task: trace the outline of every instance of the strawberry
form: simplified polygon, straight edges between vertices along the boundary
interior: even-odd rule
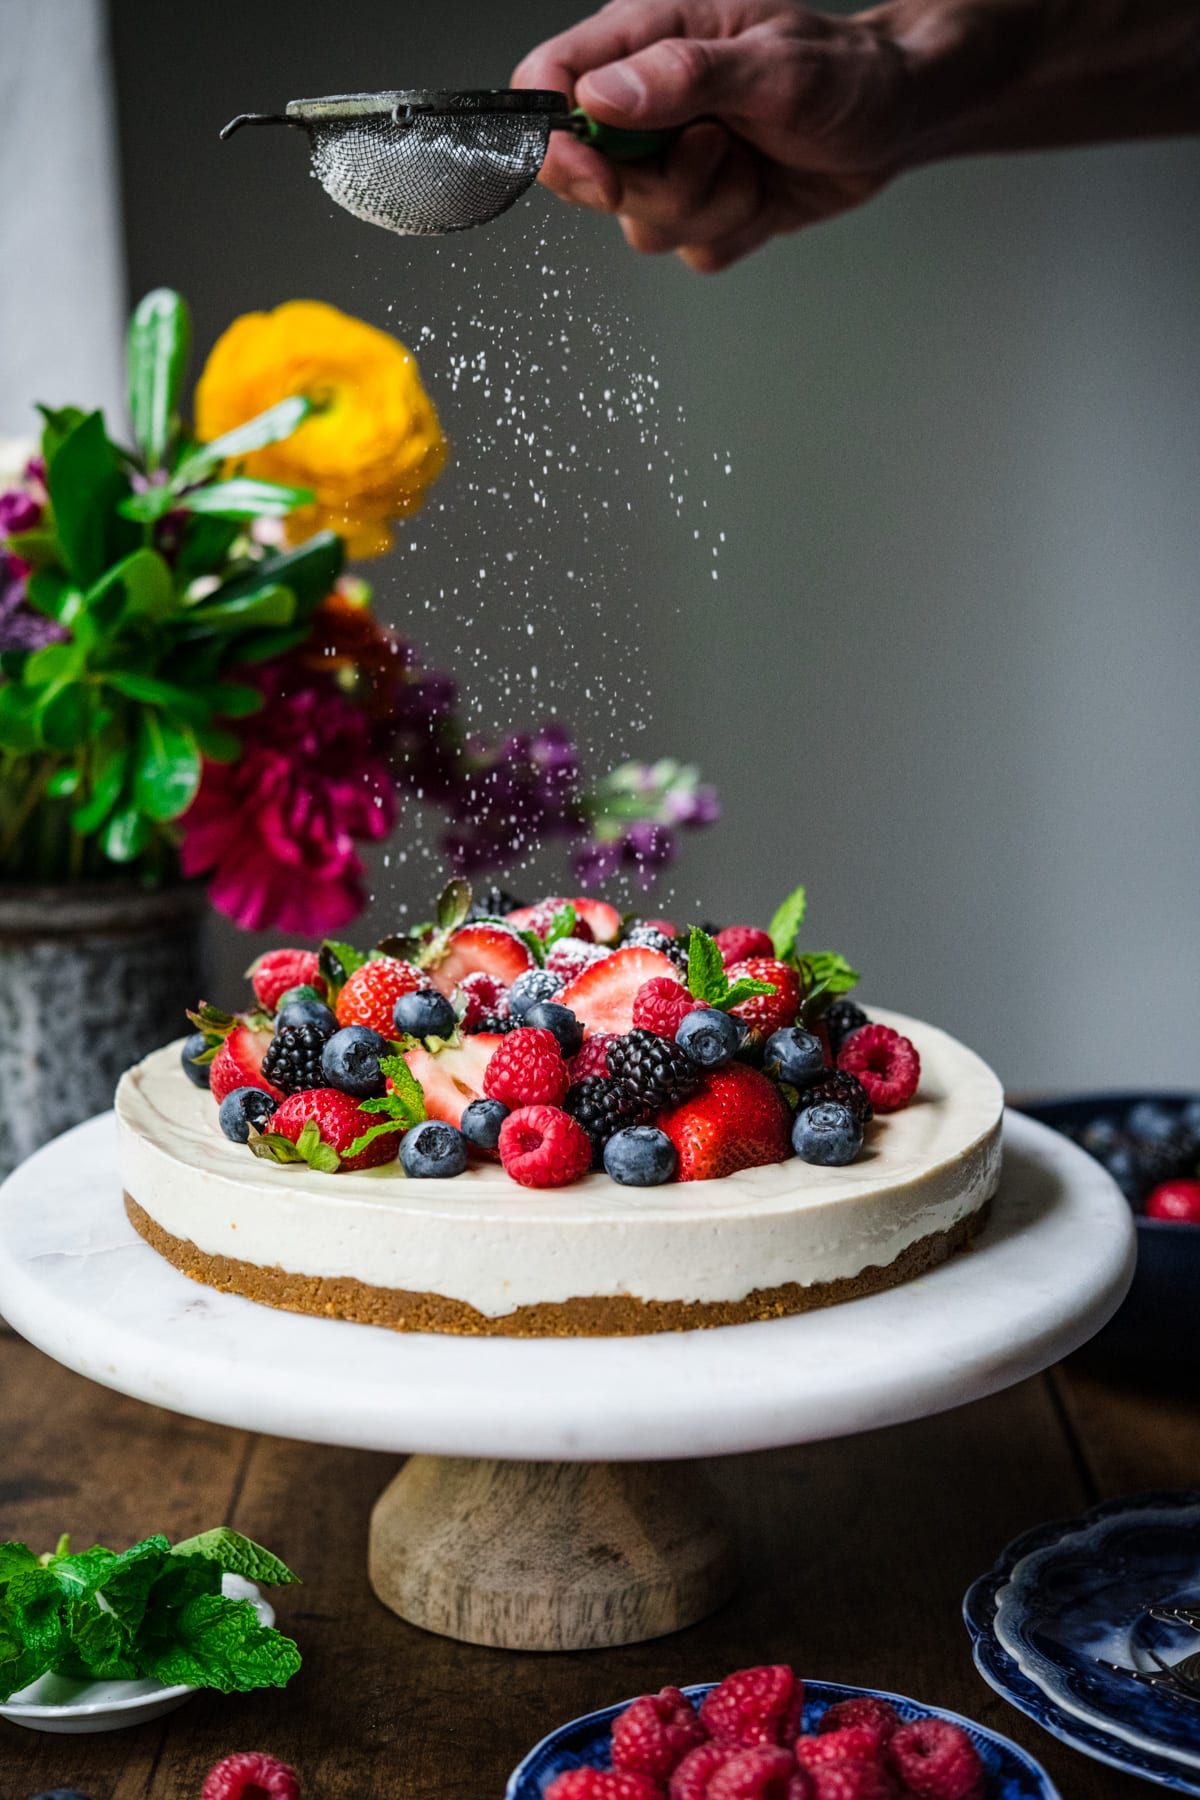
[[[600,944],[614,944],[620,932],[621,917],[615,908],[606,902],[585,897],[576,897],[571,900],[579,920],[590,926],[593,940]]]
[[[719,1744],[742,1747],[791,1744],[797,1736],[803,1707],[803,1685],[788,1665],[766,1665],[737,1671],[723,1680],[705,1696],[700,1708],[700,1721]],[[758,1077],[768,1087],[766,1077]]]
[[[210,1067],[210,1092],[218,1104],[234,1089],[240,1086],[254,1086],[282,1100],[282,1091],[261,1074],[263,1059],[273,1040],[270,1032],[255,1030],[245,1023],[235,1026],[228,1034]]]
[[[772,938],[764,931],[750,926],[730,926],[717,933],[714,940],[727,968],[732,964],[751,957],[774,957],[775,953]]]
[[[434,984],[447,996],[468,975],[479,972],[489,975],[507,989],[519,975],[537,966],[532,952],[514,931],[501,924],[481,922],[466,925],[451,934],[445,951],[430,972]]]
[[[728,965],[726,973],[731,986],[743,978],[773,984],[774,994],[756,995],[731,1008],[732,1012],[750,1026],[768,1035],[776,1030],[795,1023],[800,1008],[802,996],[799,976],[793,968],[773,957],[756,955]]]
[[[323,1144],[331,1146],[342,1160],[341,1170],[351,1172],[381,1165],[395,1159],[399,1151],[401,1134],[397,1132],[384,1133],[355,1157],[347,1157],[347,1152],[356,1139],[382,1122],[378,1115],[364,1111],[352,1096],[333,1088],[301,1090],[287,1097],[276,1110],[269,1123],[270,1134],[278,1133],[296,1143],[309,1120],[315,1121]]]
[[[506,915],[507,922],[518,932],[532,932],[544,941],[563,908],[575,904],[562,897],[548,897],[534,906],[516,909]],[[577,913],[571,935],[591,943],[594,936],[590,925]]]
[[[639,947],[624,947],[592,964],[567,985],[558,996],[559,1002],[573,1011],[584,1027],[585,1036],[600,1030],[624,1036],[632,1029],[634,1001],[640,988],[656,976],[681,980],[679,973],[666,955],[658,951]]]
[[[460,1047],[443,1049],[433,1053],[420,1045],[405,1051],[405,1057],[410,1069],[422,1088],[427,1116],[459,1127],[466,1106],[483,1096],[484,1074],[495,1049],[506,1040],[502,1035],[481,1033],[465,1038]]]
[[[677,1179],[681,1181],[714,1179],[742,1169],[783,1161],[790,1153],[788,1108],[774,1084],[760,1072],[736,1062],[707,1075],[697,1093],[659,1116],[657,1123],[675,1145],[679,1160]]]
[[[681,935],[679,929],[673,922],[658,918],[643,918],[639,922],[644,929],[657,931],[668,938],[675,939]]]
[[[412,964],[395,958],[384,956],[370,959],[349,977],[338,998],[336,1010],[339,1026],[359,1025],[367,1027],[391,1040],[396,1036],[393,1014],[396,1001],[403,995],[428,985],[427,977]]]
[[[246,973],[251,980],[256,999],[269,1012],[274,1012],[283,993],[295,986],[310,985],[323,997],[326,991],[326,983],[319,971],[319,961],[316,953],[299,949],[284,948],[266,952],[255,960]]]

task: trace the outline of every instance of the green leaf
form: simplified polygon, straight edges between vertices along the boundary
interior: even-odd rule
[[[39,748],[40,742],[36,721],[38,698],[37,690],[28,688],[15,682],[0,683],[0,748],[19,754],[27,754]]]
[[[90,690],[85,682],[68,679],[45,691],[37,709],[36,720],[40,740],[48,748],[60,751],[69,751],[82,747],[89,735],[90,713]]]
[[[256,626],[286,626],[291,624],[296,615],[296,597],[290,588],[277,585],[261,585],[255,588],[228,596],[225,589],[219,589],[214,597],[192,608],[181,618],[189,630],[202,626],[205,631],[241,630]]]
[[[60,799],[72,797],[79,787],[80,781],[79,770],[71,765],[57,769],[47,782],[46,793],[50,799]]]
[[[803,954],[799,960],[805,990],[804,1013],[821,1011],[831,1000],[852,990],[861,977],[838,952],[816,952]],[[821,1006],[813,1006],[816,1001],[821,1001]]]
[[[556,943],[563,939],[568,938],[573,934],[577,921],[576,909],[572,903],[568,901],[554,913],[543,942],[547,951]]]
[[[119,726],[110,726],[104,730],[93,746],[89,771],[90,791],[72,811],[72,826],[80,835],[89,835],[95,832],[109,816],[120,797],[131,758],[131,747]]]
[[[222,1570],[265,1585],[287,1585],[300,1581],[282,1561],[262,1546],[226,1526],[220,1526],[176,1544],[172,1554],[178,1557],[197,1556],[215,1562]]]
[[[42,615],[65,625],[69,624],[84,602],[81,590],[72,584],[57,570],[43,569],[35,572],[27,582],[26,595],[29,604]]]
[[[463,924],[471,908],[472,894],[470,884],[460,877],[454,877],[446,884],[438,898],[435,911],[437,925],[440,931],[449,934]]]
[[[218,591],[217,598],[230,598],[272,584],[287,586],[295,596],[300,615],[306,618],[331,591],[344,563],[344,544],[333,532],[323,532],[315,535],[297,548],[268,556],[255,565],[252,571],[233,578]]]
[[[81,1595],[67,1604],[66,1627],[69,1640],[69,1656],[80,1664],[90,1679],[99,1680],[136,1679],[141,1672],[133,1647],[132,1633],[114,1613],[102,1609],[92,1595]]]
[[[80,647],[72,642],[50,645],[30,655],[25,665],[24,674],[25,683],[29,686],[39,687],[51,685],[73,678],[80,669],[83,659]]]
[[[522,930],[517,933],[532,955],[536,966],[541,969],[546,963],[546,947],[539,935],[531,930]]]
[[[721,1010],[729,1011],[746,1000],[757,996],[772,995],[777,991],[774,983],[742,977],[736,981],[719,1003]]]
[[[348,978],[369,959],[350,944],[327,939],[321,945],[318,958],[320,971],[326,983],[328,1004],[335,1008],[337,999]]]
[[[259,1132],[251,1126],[248,1142],[251,1152],[258,1158],[282,1164],[302,1163],[306,1160],[295,1142],[281,1133]]]
[[[171,1638],[160,1647],[155,1646],[147,1660],[147,1673],[167,1685],[184,1684],[214,1688],[225,1693],[284,1686],[301,1666],[297,1645],[275,1629],[261,1625],[252,1604],[211,1593],[189,1601],[171,1620]]]
[[[182,586],[199,576],[220,572],[241,530],[239,522],[216,519],[193,515],[186,525],[182,544],[175,561],[176,577]]]
[[[38,1566],[38,1559],[25,1544],[14,1541],[0,1542],[0,1587],[4,1586],[13,1576]]]
[[[314,1170],[325,1173],[335,1173],[340,1167],[341,1159],[335,1148],[322,1139],[317,1121],[309,1117],[302,1128],[296,1146],[305,1162]]]
[[[251,632],[239,640],[236,649],[237,662],[250,665],[273,659],[304,643],[310,635],[310,625],[306,622],[293,627],[272,631]]]
[[[141,715],[133,764],[133,800],[139,811],[158,821],[168,821],[179,817],[191,803],[199,786],[202,771],[200,755],[193,732],[162,711],[148,707]]]
[[[193,513],[229,520],[240,520],[258,517],[283,518],[296,509],[311,504],[314,498],[311,490],[242,477],[238,477],[191,490],[179,498],[175,504]]]
[[[40,528],[11,535],[5,541],[10,552],[34,569],[43,568],[59,561],[60,547],[56,533],[48,529]]]
[[[380,1068],[385,1077],[390,1079],[393,1088],[383,1098],[385,1104],[396,1109],[390,1116],[397,1117],[405,1116],[409,1125],[414,1125],[424,1121],[427,1117],[423,1089],[403,1056],[380,1058]]]
[[[177,714],[189,724],[200,724],[209,717],[208,707],[202,697],[174,683],[133,671],[116,670],[106,672],[103,677],[105,684],[127,698],[145,705],[165,708]]]
[[[109,564],[136,546],[137,528],[117,516],[116,505],[129,494],[129,483],[107,438],[102,415],[96,411],[85,418],[64,438],[48,462],[46,480],[68,573],[85,589],[95,583]]]
[[[726,997],[729,985],[720,949],[709,935],[697,927],[691,931],[688,954],[688,990],[694,997],[715,1005]]]
[[[88,613],[97,617],[105,629],[111,628],[123,614],[161,621],[170,617],[176,610],[174,587],[170,569],[164,558],[151,548],[139,548],[106,571],[86,594],[84,604]]]
[[[259,712],[264,704],[264,695],[260,689],[251,685],[228,682],[218,682],[197,690],[212,713],[221,718],[243,718]]]
[[[110,818],[103,834],[102,847],[109,860],[119,863],[134,861],[146,847],[150,837],[150,822],[135,806],[125,805]]]
[[[52,459],[68,436],[83,422],[87,415],[82,409],[75,407],[55,409],[39,404],[37,408],[44,420],[41,449],[43,457],[48,464]]]
[[[796,937],[803,924],[806,912],[806,888],[802,885],[794,889],[777,908],[767,929],[777,955],[781,960],[795,955]]]
[[[372,1127],[362,1133],[353,1140],[346,1154],[348,1158],[356,1157],[377,1140],[387,1135],[407,1132],[410,1127],[406,1121],[396,1118]],[[372,1110],[368,1102],[363,1102],[363,1110]]]
[[[229,764],[237,761],[243,749],[242,740],[234,733],[212,724],[205,724],[194,728],[197,745],[204,757],[212,762]]]
[[[132,315],[127,339],[129,406],[135,437],[151,471],[161,465],[169,448],[190,348],[191,330],[188,308],[179,293],[160,287],[145,295]]]
[[[181,503],[165,485],[157,484],[143,490],[132,493],[118,503],[117,510],[121,518],[141,524],[154,524]]]
[[[312,404],[305,396],[297,395],[285,399],[222,436],[196,448],[180,462],[173,475],[173,486],[178,490],[200,481],[221,462],[234,461],[270,444],[288,438],[312,410]]]

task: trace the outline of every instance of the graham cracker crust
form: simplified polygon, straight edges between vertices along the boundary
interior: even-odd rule
[[[348,1277],[321,1278],[202,1252],[192,1243],[164,1231],[126,1192],[125,1209],[134,1228],[164,1258],[196,1282],[284,1310],[380,1326],[397,1331],[507,1337],[622,1336],[708,1328],[773,1319],[859,1298],[903,1283],[930,1270],[970,1243],[989,1217],[990,1201],[951,1228],[917,1241],[886,1267],[869,1267],[854,1277],[808,1285],[794,1282],[754,1291],[742,1300],[725,1302],[646,1301],[627,1295],[570,1298],[566,1302],[527,1304],[494,1319],[468,1304],[435,1294],[376,1287]]]

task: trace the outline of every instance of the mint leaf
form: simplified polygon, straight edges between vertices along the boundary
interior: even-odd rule
[[[191,1022],[205,1037],[206,1043],[210,1049],[217,1049],[240,1022],[237,1016],[220,1010],[203,1001],[196,1009],[188,1009],[186,1015]]]
[[[698,927],[694,927],[690,935],[688,955],[688,989],[694,997],[715,1005],[726,997],[729,986],[721,951],[712,938]]]
[[[340,1168],[341,1160],[336,1148],[322,1139],[317,1121],[311,1117],[305,1123],[296,1142],[297,1151],[310,1168],[319,1172],[334,1173]]]
[[[460,927],[465,921],[471,907],[472,895],[471,885],[459,876],[449,881],[439,896],[436,906],[436,919],[438,928],[441,933],[448,935]]]
[[[839,953],[827,952],[805,953],[799,960],[805,991],[804,1014],[823,1011],[832,999],[852,990],[861,977]]]
[[[176,1544],[171,1553],[174,1557],[198,1557],[214,1563],[222,1570],[265,1585],[285,1585],[295,1583],[299,1580],[281,1560],[259,1544],[226,1526],[220,1526]]]
[[[23,1543],[12,1541],[0,1543],[0,1587],[7,1583],[13,1576],[38,1566],[38,1560],[31,1550]]]
[[[536,932],[529,930],[521,930],[517,934],[532,954],[536,967],[543,968],[546,963],[546,946]]]
[[[772,995],[777,991],[773,983],[742,977],[737,980],[719,1003],[720,1009],[728,1011],[750,998],[761,995]]]
[[[372,1127],[355,1138],[346,1153],[348,1158],[356,1157],[377,1140],[390,1134],[407,1132],[410,1128],[408,1121],[397,1118]]]
[[[133,1645],[133,1634],[114,1613],[102,1609],[93,1595],[85,1595],[70,1603],[67,1612],[67,1632],[70,1643],[69,1655],[89,1679],[135,1679],[141,1673]],[[60,1660],[60,1673],[65,1671]]]
[[[577,914],[574,905],[568,901],[554,913],[544,940],[542,940],[544,949],[548,951],[554,944],[573,935],[577,921]]]
[[[296,1644],[272,1628],[263,1626],[250,1602],[212,1594],[195,1597],[169,1619],[169,1636],[164,1634],[147,1645],[146,1672],[163,1683],[210,1687],[225,1693],[284,1686],[300,1667],[300,1657]]]
[[[170,1552],[169,1540],[162,1536],[151,1536],[122,1553],[99,1575],[96,1585],[106,1605],[133,1632],[139,1628],[146,1609],[148,1595]]]
[[[796,937],[804,921],[806,910],[806,888],[802,885],[794,889],[777,908],[768,927],[768,934],[772,940],[778,958],[787,959],[795,954]]]
[[[252,1125],[249,1132],[248,1145],[253,1154],[263,1160],[269,1160],[279,1164],[290,1164],[304,1162],[304,1156],[293,1141],[280,1133],[257,1131]]]
[[[326,1003],[336,1009],[336,1001],[347,980],[368,958],[348,944],[326,939],[322,944],[318,955],[319,969],[325,980],[327,989]]]
[[[429,927],[418,927],[407,933],[389,935],[379,941],[372,953],[372,958],[377,955],[386,956],[397,960],[415,963],[419,961],[426,945],[426,934]]]
[[[382,1098],[403,1109],[403,1113],[399,1111],[390,1113],[392,1117],[406,1116],[409,1124],[418,1124],[427,1118],[422,1087],[403,1056],[380,1058],[380,1067],[382,1074],[392,1082],[391,1091]],[[371,1110],[383,1110],[376,1107]]]

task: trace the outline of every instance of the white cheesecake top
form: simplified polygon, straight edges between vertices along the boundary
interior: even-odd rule
[[[906,1110],[877,1119],[856,1162],[841,1168],[815,1167],[794,1159],[714,1180],[634,1189],[596,1172],[565,1188],[534,1191],[512,1181],[497,1164],[477,1163],[456,1179],[408,1179],[397,1161],[374,1170],[329,1175],[259,1159],[221,1135],[211,1095],[189,1082],[180,1065],[178,1042],[156,1052],[123,1076],[116,1097],[122,1176],[128,1193],[163,1229],[205,1252],[312,1276],[352,1277],[375,1286],[444,1295],[498,1318],[518,1305],[614,1294],[661,1301],[738,1301],[757,1288],[831,1281],[889,1263],[913,1242],[950,1227],[983,1205],[998,1181],[1002,1092],[996,1076],[975,1054],[933,1026],[873,1008],[870,1016],[912,1038],[923,1060],[920,1090]]]

